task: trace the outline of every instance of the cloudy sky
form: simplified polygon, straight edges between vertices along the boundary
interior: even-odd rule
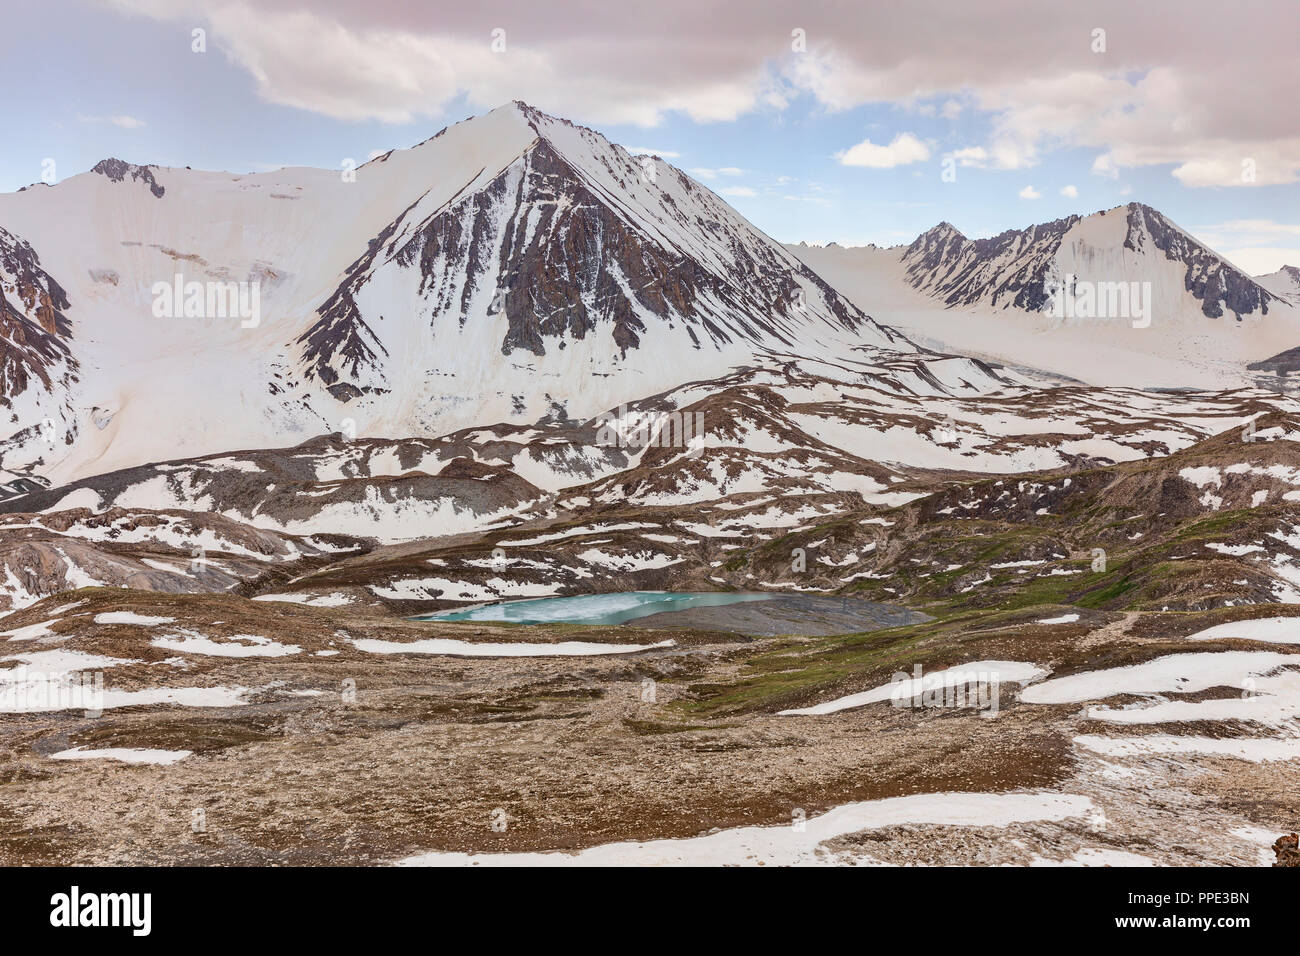
[[[0,44],[7,141],[0,153],[0,189],[11,190],[39,179],[50,158],[59,179],[84,171],[109,154],[138,163],[249,171],[289,165],[339,166],[343,160],[416,143],[442,126],[516,99],[598,129],[629,148],[654,151],[714,188],[762,229],[784,241],[895,244],[945,219],[972,237],[1137,200],[1149,203],[1253,274],[1300,262],[1299,4],[1286,0],[1055,3],[1050,0],[961,0],[757,2],[658,0],[652,3],[435,0],[53,0],[8,6]]]

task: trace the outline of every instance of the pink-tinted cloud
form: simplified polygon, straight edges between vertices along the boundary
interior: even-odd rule
[[[758,109],[779,109],[797,95],[810,95],[828,111],[873,102],[892,102],[951,118],[970,108],[990,116],[991,132],[974,164],[1005,168],[1033,167],[1047,150],[1074,145],[1098,150],[1100,172],[1169,163],[1186,186],[1282,183],[1300,180],[1300,138],[1294,122],[1295,37],[1300,34],[1300,15],[1291,0],[1146,2],[1102,0],[1076,7],[1033,0],[926,0],[884,5],[827,0],[797,4],[660,0],[650,10],[638,4],[508,2],[415,4],[393,0],[209,0],[104,0],[119,11],[204,25],[214,46],[250,73],[264,99],[338,118],[400,121],[437,116],[458,96],[483,109],[520,97],[546,110],[587,122],[654,126],[671,110],[702,122],[730,120]]]

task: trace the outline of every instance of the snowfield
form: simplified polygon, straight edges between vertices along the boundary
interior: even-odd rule
[[[888,701],[901,704],[925,694],[963,688],[975,684],[1027,683],[1046,676],[1048,671],[1034,665],[1021,662],[985,660],[973,662],[885,684],[861,693],[850,695],[811,707],[779,711],[778,715],[825,715],[878,702]]]
[[[432,638],[406,642],[396,642],[373,639],[358,639],[351,643],[361,651],[378,654],[401,654],[405,653],[470,657],[561,657],[636,653],[647,650],[674,646],[672,639],[645,645],[569,641],[550,643],[512,642],[508,643],[474,642],[442,638]]]
[[[399,860],[401,866],[673,866],[768,865],[791,866],[833,862],[833,855],[820,844],[850,833],[893,826],[924,824],[955,827],[1006,827],[1018,823],[1061,820],[1088,815],[1093,805],[1087,797],[1052,793],[941,793],[899,797],[845,805],[808,819],[800,826],[741,827],[691,839],[605,844],[573,853],[482,853],[433,852]]]

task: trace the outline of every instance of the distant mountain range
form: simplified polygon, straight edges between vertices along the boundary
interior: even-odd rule
[[[1133,205],[972,241],[946,223],[895,249],[781,246],[710,191],[660,159],[635,156],[596,133],[514,103],[351,169],[296,169],[246,176],[105,162],[64,182],[0,197],[0,617],[18,616],[15,640],[31,640],[88,593],[115,609],[148,591],[192,640],[229,623],[231,606],[190,599],[219,594],[252,615],[308,612],[313,633],[340,635],[353,614],[403,616],[468,602],[626,590],[775,590],[988,608],[999,602],[1120,601],[1139,558],[1137,602],[1183,610],[1300,599],[1293,544],[1261,558],[1254,541],[1294,530],[1296,403],[1285,395],[1232,387],[1279,372],[1244,366],[1297,344],[1285,272],[1259,285],[1145,206]],[[1052,314],[1053,291],[1136,283],[1152,322],[1089,315],[1082,297],[1062,316]],[[1112,578],[1092,567],[1096,547],[1116,556]],[[1215,513],[1230,508],[1241,536],[1228,541]],[[1207,535],[1204,561],[1187,556],[1191,533]]]
[[[945,221],[918,237],[902,254],[909,284],[951,306],[985,306],[1041,310],[1049,304],[1046,288],[1070,275],[1085,281],[1115,282],[1154,281],[1182,313],[1191,304],[1178,298],[1196,300],[1203,315],[1213,318],[1267,315],[1270,307],[1288,304],[1183,231],[1154,208],[1135,202],[1086,217],[1076,215],[983,239],[969,240]],[[1171,279],[1177,270],[1182,272],[1181,294]]]
[[[0,197],[0,249],[7,326],[0,399],[12,418],[0,441],[0,466],[11,476],[35,471],[58,481],[182,454],[283,445],[338,430],[389,437],[436,434],[484,421],[530,422],[549,414],[587,416],[694,378],[712,378],[761,355],[921,354],[908,339],[880,325],[707,189],[660,159],[635,156],[592,131],[514,103],[446,129],[412,149],[387,153],[353,170],[290,169],[249,176],[141,166],[110,159],[67,181]],[[225,307],[225,288],[257,317]]]
[[[1286,265],[1275,272],[1255,277],[1256,283],[1277,297],[1288,301],[1293,304],[1300,304],[1300,268],[1292,265]]]
[[[1248,364],[1300,341],[1300,311],[1296,270],[1289,266],[1271,276],[1252,278],[1149,206],[1134,202],[1087,216],[1076,215],[983,239],[969,239],[947,221],[934,226],[909,244],[889,248],[791,245],[790,249],[860,307],[868,303],[875,317],[929,346],[950,348],[1097,384],[1143,386],[1237,387],[1252,382]]]
[[[478,426],[584,421],[627,402],[789,359],[845,363],[897,392],[940,396],[1021,387],[1039,370],[1105,385],[1234,385],[1229,373],[1295,343],[1295,269],[1255,282],[1151,209],[1138,203],[971,241],[946,222],[893,250],[784,247],[753,226],[716,194],[659,158],[634,155],[596,133],[517,102],[446,128],[426,142],[336,171],[300,168],[245,175],[135,165],[112,158],[67,181],[0,196],[0,405],[0,481],[13,493],[177,458],[292,446],[332,432],[375,439],[426,438]],[[1045,313],[1052,284],[1151,283],[1152,330],[1112,321],[1101,335],[1086,318]],[[1017,379],[997,369],[1008,362],[1031,370]]]

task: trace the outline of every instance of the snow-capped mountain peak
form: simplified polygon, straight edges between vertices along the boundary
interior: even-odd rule
[[[948,307],[981,305],[1037,311],[1047,306],[1052,284],[1066,281],[1066,277],[1099,282],[1157,281],[1167,288],[1170,307],[1179,312],[1173,300],[1185,293],[1206,317],[1266,315],[1279,298],[1191,236],[1158,211],[1142,203],[1132,202],[1084,217],[1078,215],[1004,232],[991,238],[970,240],[945,221],[918,237],[903,253],[907,279],[916,288],[943,301]]]
[[[445,131],[416,149],[436,150],[442,136],[478,137],[481,123],[512,124],[511,149],[485,164],[449,198],[442,189],[424,194],[384,228],[318,311],[320,320],[302,335],[308,376],[324,382],[340,399],[410,386],[443,372],[471,338],[479,369],[526,363],[535,368],[577,366],[584,377],[626,371],[661,378],[663,354],[674,354],[702,373],[722,355],[739,356],[767,349],[795,351],[863,345],[911,352],[915,348],[846,302],[798,259],[751,225],[710,191],[661,159],[634,156],[595,132],[516,102]],[[393,308],[394,295],[408,307]]]
[[[789,247],[844,294],[885,323],[934,348],[955,350],[1099,384],[1215,388],[1254,385],[1250,363],[1293,346],[1300,335],[1300,313],[1286,291],[1295,286],[1286,272],[1254,280],[1150,206],[1135,202],[1085,216],[1076,215],[970,240],[950,223],[939,223],[907,245],[884,249]]]
[[[848,357],[916,355],[916,346],[851,304],[794,255],[753,226],[711,191],[661,159],[635,156],[592,131],[515,102],[448,127],[416,146],[331,170],[294,167],[250,175],[108,161],[53,185],[0,196],[0,223],[23,242],[71,307],[58,307],[70,333],[56,336],[69,353],[31,414],[55,421],[55,442],[33,450],[30,415],[17,416],[0,438],[0,466],[58,481],[168,457],[239,447],[281,447],[341,429],[384,438],[437,434],[484,421],[530,422],[557,411],[584,416],[693,380],[711,379],[768,354]],[[232,288],[260,305],[257,317],[211,309],[214,294]],[[6,400],[34,402],[29,349],[27,374],[6,379]]]
[[[160,199],[165,195],[165,188],[158,183],[154,175],[155,166],[142,166],[129,163],[119,159],[111,157],[101,161],[92,168],[91,172],[107,177],[112,182],[126,182],[129,176],[130,181],[143,183],[154,197]]]
[[[1300,305],[1300,268],[1292,265],[1284,265],[1275,272],[1255,277],[1254,281],[1274,295],[1295,304]]]

